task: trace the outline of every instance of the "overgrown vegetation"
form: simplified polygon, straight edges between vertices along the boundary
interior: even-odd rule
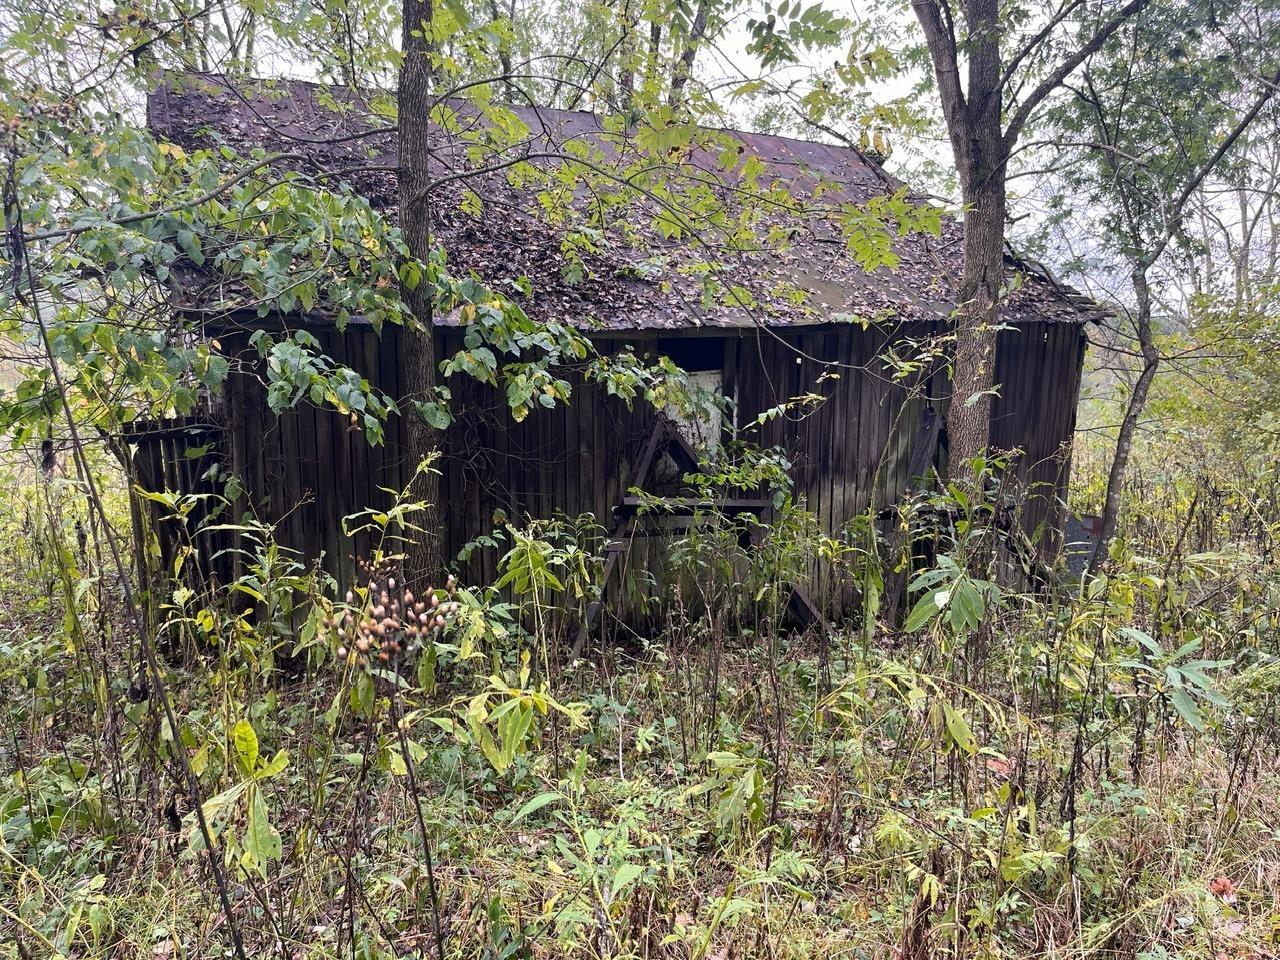
[[[699,150],[727,175],[741,160],[726,125],[805,134],[889,158],[891,134],[927,171],[938,97],[948,128],[989,140],[979,158],[957,143],[968,231],[985,237],[957,310],[972,394],[949,410],[972,427],[961,446],[983,448],[992,366],[978,361],[997,305],[1019,282],[1003,273],[1006,206],[1020,218],[1045,194],[1047,216],[1014,232],[1110,304],[1091,356],[1068,504],[1077,515],[1108,513],[1107,548],[1091,566],[1070,548],[1047,569],[1017,538],[1016,451],[989,451],[828,531],[790,487],[785,453],[730,445],[688,488],[771,493],[768,522],[709,513],[661,544],[667,576],[627,580],[644,625],[572,658],[573,633],[599,595],[607,517],[503,517],[471,547],[502,553],[495,581],[406,589],[400,562],[436,523],[429,449],[453,417],[443,377],[460,372],[502,392],[514,421],[573,400],[569,375],[602,383],[609,396],[690,414],[702,398],[671,359],[596,353],[583,317],[534,322],[527,277],[495,291],[450,259],[427,203],[414,231],[304,159],[216,143],[188,151],[150,135],[139,102],[156,69],[224,71],[237,79],[286,67],[352,89],[389,88],[403,65],[398,6],[367,0],[118,4],[0,0],[0,139],[5,247],[0,294],[0,539],[0,957],[11,958],[796,958],[1246,958],[1280,954],[1280,491],[1276,468],[1279,166],[1275,0],[916,4],[921,36],[902,5],[742,2],[407,2],[425,97],[462,96],[476,120],[458,133],[468,170],[415,169],[464,216],[501,218],[517,184],[556,238],[569,288],[583,282],[597,248],[625,239],[637,275],[658,272],[643,232],[684,246],[679,269],[706,305],[753,311],[769,293],[810,314],[827,310],[789,280],[766,292],[744,286],[761,259],[792,257],[795,235],[812,229],[868,269],[892,269],[904,235],[939,231],[943,212],[902,192],[814,211],[748,161],[734,190],[684,165]],[[129,425],[206,410],[239,364],[262,379],[271,409],[331,407],[375,445],[390,414],[415,416],[425,450],[414,486],[345,520],[374,545],[349,593],[242,506],[237,477],[201,499],[130,485]],[[434,317],[460,312],[470,321],[460,353],[417,358],[419,394],[392,398],[322,351],[317,337],[264,320],[318,307],[339,328],[355,315],[429,338]],[[537,138],[504,101],[597,111],[624,158],[612,169],[599,145],[527,162]],[[198,268],[232,296],[203,304],[208,319],[245,319],[252,349],[235,358],[175,316],[173,275]],[[216,526],[238,554],[231,583],[194,584],[190,536],[164,554],[147,522]],[[955,354],[955,330],[857,371],[912,384]],[[790,588],[838,581],[857,607],[845,621],[797,625]],[[801,419],[821,403],[826,370],[810,391],[760,415]],[[370,115],[391,134],[396,106],[374,95]],[[978,49],[982,64],[962,91],[952,76]],[[384,158],[363,155],[343,174],[386,172]],[[455,127],[462,110],[422,110]],[[730,76],[708,75],[728,46]]]
[[[212,955],[225,952],[232,927],[248,955],[384,957],[434,953],[437,930],[447,956],[1260,956],[1273,951],[1280,919],[1275,750],[1280,578],[1269,556],[1275,520],[1228,493],[1140,499],[1102,577],[1030,590],[996,587],[983,512],[965,513],[972,489],[941,494],[959,518],[930,567],[915,578],[906,630],[840,631],[826,638],[780,629],[778,585],[818,558],[865,565],[868,554],[837,549],[838,538],[797,536],[804,514],[736,569],[711,521],[671,547],[693,576],[666,598],[666,630],[569,665],[536,614],[548,590],[575,577],[567,530],[518,532],[504,566],[504,587],[405,596],[376,557],[372,591],[338,599],[295,567],[262,529],[252,572],[212,603],[176,594],[155,636],[181,731],[175,735],[142,666],[78,485],[58,479],[12,486],[5,561],[5,739],[14,762],[0,789],[6,927],[12,956]],[[233,909],[221,911],[180,769],[194,772]],[[238,591],[281,614],[268,622],[232,612]]]

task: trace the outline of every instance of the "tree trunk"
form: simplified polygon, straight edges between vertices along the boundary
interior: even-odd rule
[[[1151,320],[1151,298],[1145,266],[1138,266],[1132,274],[1136,301],[1136,326],[1143,362],[1143,367],[1133,389],[1118,431],[1116,448],[1109,475],[1098,540],[1089,568],[1092,573],[1098,569],[1116,532],[1121,502],[1122,487],[1130,456],[1134,437],[1148,398],[1150,387],[1158,368],[1160,356],[1155,344]]]
[[[504,41],[499,47],[498,55],[502,73],[502,83],[505,96],[508,102],[513,104],[517,103],[517,91],[514,84],[513,71],[510,50]],[[489,0],[489,10],[491,22],[495,24],[504,16],[498,5],[498,0]],[[510,20],[514,26],[514,16],[510,15]]]
[[[404,56],[398,84],[398,181],[402,232],[410,254],[425,263],[431,251],[431,220],[428,119],[433,101],[433,75],[428,38],[424,32],[431,20],[431,0],[403,0]],[[414,288],[401,291],[417,322],[417,329],[405,331],[400,362],[403,383],[410,385],[400,408],[405,419],[409,463],[416,464],[438,451],[441,434],[428,424],[413,402],[431,400],[436,383],[436,360],[433,333],[432,285],[424,280]],[[421,475],[411,497],[428,505],[416,518],[421,529],[407,549],[405,582],[418,589],[437,582],[443,571],[441,548],[438,474],[431,470]]]
[[[697,53],[708,28],[710,9],[710,0],[704,0],[699,4],[689,33],[680,56],[673,68],[669,96],[669,105],[673,107],[678,105],[684,89],[692,74]]]
[[[963,227],[963,276],[956,313],[952,400],[947,414],[948,474],[955,479],[967,475],[969,460],[985,452],[989,441],[998,309],[1004,275],[1004,236],[1006,213],[1006,166],[1016,131],[1005,137],[1002,114],[1003,100],[1001,37],[998,0],[969,0],[964,6],[967,31],[962,62],[949,7],[934,0],[913,0],[912,6],[925,33],[965,204]],[[959,82],[962,63],[967,69],[967,90]]]
[[[966,179],[973,185],[965,189],[963,281],[955,325],[956,336],[952,396],[947,418],[948,450],[948,474],[953,478],[967,475],[969,460],[984,453],[989,443],[999,303],[1004,276],[1004,236],[1006,196],[1002,156],[990,163],[975,162],[976,169]]]
[[[623,33],[619,46],[620,58],[618,106],[622,112],[629,113],[633,105],[635,89],[637,48],[636,35],[638,20],[632,12],[632,4],[627,0],[623,0],[619,14]]]
[[[658,77],[662,37],[662,23],[655,19],[650,28],[646,61],[646,82],[652,86],[656,84]]]

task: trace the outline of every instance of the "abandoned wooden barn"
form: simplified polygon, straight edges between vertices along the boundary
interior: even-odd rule
[[[805,297],[768,302],[756,313],[707,304],[677,270],[636,269],[639,257],[653,253],[619,241],[583,253],[581,268],[570,272],[556,232],[536,217],[518,213],[519,191],[503,182],[501,214],[473,216],[442,202],[439,231],[455,270],[470,270],[492,286],[527,277],[531,290],[523,305],[531,318],[567,321],[586,331],[604,354],[626,350],[669,357],[705,386],[729,399],[726,416],[669,430],[665,416],[641,402],[630,407],[577,377],[572,401],[513,421],[501,392],[460,376],[452,377],[455,423],[445,432],[442,487],[448,557],[501,520],[590,513],[609,529],[635,512],[632,488],[658,489],[662,466],[688,469],[688,447],[741,433],[761,413],[814,390],[824,397],[807,416],[770,418],[751,434],[752,442],[786,451],[795,490],[828,531],[838,530],[869,508],[892,503],[925,468],[943,456],[936,427],[950,397],[942,367],[915,381],[891,377],[882,358],[947,329],[960,263],[959,225],[944,218],[940,234],[910,233],[893,241],[899,265],[865,273],[831,236],[798,236],[785,255],[761,252],[743,259],[744,277],[787,278]],[[403,422],[392,418],[383,446],[372,446],[335,411],[304,406],[277,416],[269,411],[246,338],[261,318],[205,314],[200,321],[227,353],[245,358],[192,437],[181,423],[139,435],[137,462],[143,483],[191,490],[205,464],[217,459],[238,476],[255,513],[278,524],[282,540],[341,579],[369,546],[366,536],[344,537],[342,517],[381,503],[411,475]],[[1026,494],[1021,523],[1052,550],[1069,464],[1087,323],[1098,308],[1036,266],[1010,257],[1010,272],[1021,279],[1005,305],[998,349],[992,443],[1019,452],[1015,472]],[[394,134],[378,133],[366,101],[348,92],[292,82],[233,83],[213,75],[164,76],[148,102],[155,134],[188,149],[215,143],[307,155],[307,169],[334,171],[377,165],[349,178],[350,186],[392,216],[396,201]],[[901,186],[855,149],[773,136],[727,132],[777,180],[799,190],[818,182],[838,185],[842,202],[866,202]],[[340,331],[314,315],[271,317],[280,328],[306,327],[328,353],[395,398],[410,392],[400,360],[403,330],[352,322]],[[599,142],[605,135],[600,119],[586,112],[516,109],[538,143]],[[458,568],[467,581],[492,582],[498,553],[481,548]],[[463,334],[457,317],[442,317],[436,331],[438,357],[457,351]],[[838,610],[842,597],[817,590],[821,604]],[[201,458],[183,459],[186,445],[201,447]],[[189,308],[203,294],[185,291]],[[765,510],[745,497],[741,509]]]

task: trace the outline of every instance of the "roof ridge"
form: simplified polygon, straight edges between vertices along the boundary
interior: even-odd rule
[[[244,84],[267,86],[284,84],[304,86],[316,90],[346,90],[366,97],[371,93],[396,97],[396,91],[388,88],[356,86],[290,77],[237,76],[225,73],[187,69],[177,70],[163,68],[152,74],[160,79],[157,87],[166,87],[164,80],[173,77],[198,77],[219,81],[229,89],[238,92]],[[849,152],[887,184],[897,189],[905,185],[902,181],[888,172],[880,162],[852,143],[827,141],[776,133],[763,133],[730,126],[714,126],[699,122],[698,126],[714,132],[770,138],[775,141],[810,146],[828,147]],[[518,104],[501,101],[493,101],[504,107],[515,110],[531,110],[556,114],[581,116],[601,119],[612,114],[585,109],[543,106],[536,104]]]

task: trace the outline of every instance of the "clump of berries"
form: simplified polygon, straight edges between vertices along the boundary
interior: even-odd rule
[[[17,110],[12,116],[0,120],[0,137],[15,145],[24,128],[33,123],[44,122],[66,125],[77,118],[77,102],[73,99],[52,100],[42,91],[32,89],[19,91],[9,99],[16,104]]]
[[[460,605],[454,598],[457,588],[456,578],[450,573],[442,589],[429,587],[417,595],[396,581],[389,564],[374,566],[361,562],[361,573],[368,577],[367,589],[360,598],[350,590],[346,595],[346,610],[340,615],[327,621],[325,625],[335,630],[339,642],[338,657],[345,660],[353,650],[358,658],[367,661],[377,660],[384,664],[397,662],[444,631],[458,612]]]

